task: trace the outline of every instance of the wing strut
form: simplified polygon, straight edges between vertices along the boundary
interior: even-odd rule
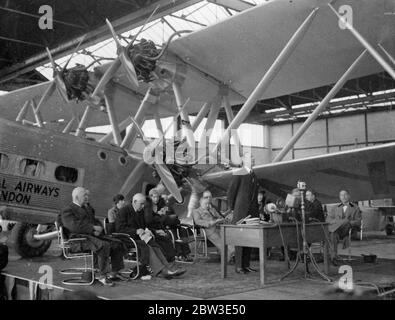
[[[393,64],[395,65],[395,60],[391,55],[382,45],[382,44],[379,43],[378,45],[382,50],[388,58],[392,63]]]
[[[134,120],[141,126],[144,120],[144,118],[147,113],[146,111],[154,104],[156,103],[157,99],[157,97],[152,94],[152,88],[148,89],[140,105],[134,117]],[[134,124],[133,123],[130,129],[123,139],[121,144],[121,148],[127,148],[132,146],[136,137],[135,131],[136,129]]]
[[[198,127],[203,119],[207,114],[210,109],[211,105],[211,103],[205,103],[200,110],[197,116],[191,126],[192,131],[195,132]]]
[[[114,140],[116,144],[116,145],[120,146],[122,141],[122,140],[119,127],[117,121],[114,107],[110,100],[106,94],[104,94],[104,97],[108,114],[108,116],[112,129]]]
[[[328,3],[328,5],[338,18],[362,45],[362,46],[366,48],[376,61],[382,66],[384,70],[388,72],[395,81],[395,70],[388,64],[371,44],[349,23],[345,17],[341,16],[331,4],[332,3]]]
[[[320,103],[310,115],[303,124],[288,142],[283,148],[280,153],[276,156],[273,162],[278,162],[282,160],[293,147],[299,139],[306,131],[316,119],[320,114],[327,106],[331,99],[333,99],[343,86],[357,66],[359,65],[367,50],[364,50],[362,53],[347,70],[330,91]]]
[[[85,134],[85,130],[87,126],[89,118],[89,114],[91,110],[92,106],[88,105],[85,110],[83,115],[78,125],[77,131],[76,131],[75,135],[80,137],[84,135]]]
[[[185,135],[189,146],[192,148],[195,146],[195,141],[191,125],[189,119],[188,113],[185,110],[181,109],[185,102],[184,97],[183,99],[181,88],[179,84],[175,81],[173,83],[173,90],[175,97],[177,106],[179,111],[181,111],[180,115],[182,124],[183,137]]]
[[[230,125],[234,119],[234,115],[230,104],[228,95],[225,95],[223,98],[224,107],[226,114],[227,120]],[[238,133],[237,134],[237,129],[232,132],[236,148],[238,151],[239,157],[241,158],[243,154],[243,150]],[[230,141],[231,135],[229,138],[229,144],[230,146]]]
[[[225,138],[230,136],[231,131],[238,128],[246,118],[259,99],[261,99],[264,93],[267,89],[278,73],[285,64],[297,46],[302,40],[309,28],[317,12],[318,8],[315,8],[309,15],[288,42],[274,62],[270,68],[262,78],[234,119],[229,125],[221,138],[214,147],[210,154],[214,154]]]

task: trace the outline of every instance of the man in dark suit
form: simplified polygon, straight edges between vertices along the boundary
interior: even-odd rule
[[[306,191],[306,221],[307,223],[316,221],[317,220],[320,222],[325,222],[325,218],[323,208],[321,202],[317,199],[316,194],[316,192],[310,189]]]
[[[84,188],[78,187],[73,190],[72,195],[73,202],[62,210],[60,216],[60,221],[69,237],[83,237],[87,239],[85,242],[79,243],[79,247],[74,249],[83,251],[88,250],[92,250],[97,257],[97,261],[99,270],[99,276],[98,280],[104,285],[112,286],[113,282],[107,277],[107,267],[111,260],[112,273],[109,277],[125,280],[119,271],[124,268],[123,260],[124,250],[122,244],[118,241],[112,241],[99,237],[102,235],[103,229],[99,222],[95,218],[94,209],[88,204],[89,198],[89,192]]]
[[[243,161],[243,168],[240,169],[234,172],[231,183],[228,189],[227,196],[228,204],[228,208],[233,211],[233,222],[234,224],[249,215],[252,217],[259,217],[258,199],[257,198],[259,187],[257,178],[252,169],[252,161],[245,154]],[[246,273],[257,270],[250,268],[251,248],[243,247],[235,247],[235,267],[237,273]]]
[[[139,249],[142,253],[142,265],[145,266],[150,265],[154,276],[162,276],[169,279],[173,277],[178,276],[186,272],[186,269],[174,269],[163,254],[161,248],[155,240],[153,231],[150,230],[145,220],[144,209],[146,198],[143,194],[138,193],[133,196],[132,203],[127,205],[120,209],[120,210],[115,221],[115,228],[116,232],[128,234],[135,240]],[[147,260],[147,252],[149,257]]]

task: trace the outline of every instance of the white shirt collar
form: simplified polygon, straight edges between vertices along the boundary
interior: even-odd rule
[[[82,206],[74,201],[73,202],[74,204],[80,207],[82,207]]]

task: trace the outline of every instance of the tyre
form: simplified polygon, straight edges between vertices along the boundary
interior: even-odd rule
[[[51,244],[51,240],[37,240],[32,237],[36,232],[37,225],[33,224],[17,222],[12,230],[11,237],[14,243],[15,250],[18,254],[24,258],[28,258],[40,256],[44,254],[47,251]]]

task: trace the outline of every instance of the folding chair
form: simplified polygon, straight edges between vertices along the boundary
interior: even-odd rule
[[[93,251],[85,252],[81,252],[75,253],[71,252],[71,248],[73,243],[79,243],[87,240],[87,238],[78,238],[66,239],[63,228],[55,221],[55,226],[58,232],[58,242],[59,246],[62,250],[63,256],[67,259],[84,259],[84,268],[79,268],[65,269],[59,272],[62,274],[78,274],[82,276],[83,273],[89,271],[90,273],[90,281],[85,280],[81,278],[73,278],[67,279],[62,281],[63,284],[72,285],[92,285],[95,280],[94,257]],[[88,258],[90,261],[90,267],[88,267]]]
[[[132,278],[133,280],[138,278],[140,270],[139,261],[139,256],[137,244],[133,238],[128,234],[122,233],[118,233],[114,232],[114,224],[109,222],[108,218],[104,218],[103,223],[104,231],[106,235],[111,235],[120,240],[122,240],[120,238],[124,237],[128,239],[132,244],[132,248],[129,248],[129,250],[126,257],[124,257],[124,262],[136,263],[137,271],[136,275]]]

